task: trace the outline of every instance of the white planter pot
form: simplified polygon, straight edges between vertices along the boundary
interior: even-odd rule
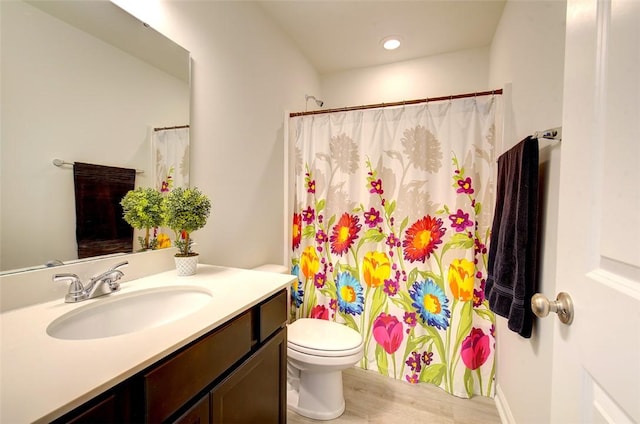
[[[193,255],[195,256],[181,257],[174,256],[176,267],[178,277],[179,276],[190,276],[195,274],[196,272],[198,260],[199,255]]]

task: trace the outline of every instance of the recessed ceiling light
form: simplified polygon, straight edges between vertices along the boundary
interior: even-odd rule
[[[386,37],[382,40],[382,44],[384,48],[388,50],[392,50],[396,49],[400,46],[401,42],[399,37],[397,36],[388,36],[390,37]]]

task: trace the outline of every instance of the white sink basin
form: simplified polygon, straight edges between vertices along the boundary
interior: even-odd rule
[[[51,322],[47,328],[47,333],[54,338],[73,340],[94,339],[115,336],[130,333],[163,325],[177,320],[195,312],[212,300],[212,294],[202,288],[189,286],[172,286],[138,291],[134,293],[101,297],[89,305],[71,311]]]

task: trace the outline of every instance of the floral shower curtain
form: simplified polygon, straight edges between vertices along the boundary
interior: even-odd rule
[[[496,120],[501,96],[490,95],[396,107],[290,117],[291,154],[295,163],[291,267],[298,280],[292,288],[292,312],[295,316],[334,320],[360,332],[366,345],[360,367],[412,383],[431,383],[459,397],[494,396],[494,316],[484,298],[489,236],[494,202],[494,180],[496,160]]]
[[[179,126],[181,127],[161,128],[154,129],[152,140],[152,146],[154,170],[154,180],[155,188],[162,193],[167,193],[177,187],[189,187],[189,158],[190,130],[189,126]],[[166,248],[171,246],[172,231],[167,228],[155,228],[154,234],[158,242],[158,248]]]
[[[176,187],[189,187],[189,145],[190,139],[188,126],[170,128],[154,130],[152,141],[153,160],[154,166],[155,184],[156,188],[162,192],[167,192]]]

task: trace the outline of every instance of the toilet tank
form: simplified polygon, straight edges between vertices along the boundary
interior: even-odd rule
[[[290,274],[290,269],[284,265],[272,264],[265,264],[252,268],[252,270],[264,272],[269,272],[283,274]],[[287,303],[287,318],[288,316],[287,322],[291,323],[291,300],[290,302],[291,297],[290,286],[287,289],[287,298],[289,299]]]

